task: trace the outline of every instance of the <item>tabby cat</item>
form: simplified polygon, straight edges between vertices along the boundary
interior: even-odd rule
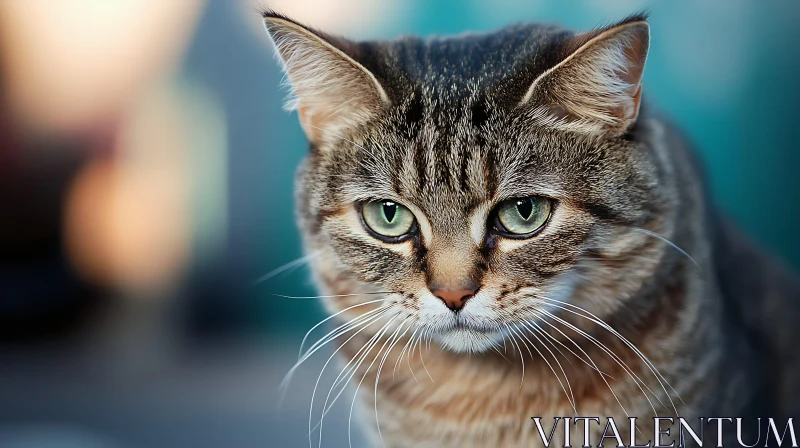
[[[332,340],[343,363],[339,382],[360,386],[358,420],[376,446],[532,447],[542,442],[530,417],[542,416],[548,433],[554,417],[596,416],[626,423],[635,416],[644,441],[652,438],[653,416],[773,418],[800,416],[800,305],[797,283],[752,247],[710,206],[702,176],[685,141],[667,122],[654,115],[642,101],[642,76],[649,47],[649,25],[644,15],[634,15],[607,27],[580,34],[542,23],[511,26],[492,33],[428,39],[409,37],[388,41],[354,42],[316,30],[269,10],[263,16],[293,92],[288,108],[297,111],[311,149],[297,174],[297,218],[312,271],[329,312],[340,325],[305,356]],[[582,429],[576,424],[571,441],[581,446]],[[553,446],[563,446],[564,434],[556,430]],[[594,444],[604,427],[592,426]]]

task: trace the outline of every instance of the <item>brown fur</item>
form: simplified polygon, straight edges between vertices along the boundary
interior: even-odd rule
[[[297,215],[313,271],[322,294],[331,313],[357,306],[338,316],[343,323],[382,309],[381,318],[352,327],[340,337],[342,360],[361,361],[351,381],[356,385],[363,377],[361,422],[379,445],[378,427],[385,446],[530,446],[540,440],[529,417],[596,416],[626,422],[626,415],[639,417],[642,433],[651,435],[652,416],[698,416],[795,415],[794,401],[781,397],[798,395],[797,357],[788,341],[798,341],[796,301],[784,306],[798,289],[785,275],[761,267],[767,262],[749,251],[735,252],[738,239],[720,226],[688,148],[671,127],[641,107],[641,76],[650,38],[644,17],[634,16],[608,28],[578,35],[551,26],[523,25],[493,33],[423,41],[414,38],[356,44],[328,36],[269,11],[264,16],[291,80],[302,79],[295,101],[311,143],[311,152],[297,174]],[[534,195],[551,198],[554,210],[540,232],[523,240],[505,236],[492,227],[493,211],[503,200]],[[359,204],[372,200],[391,200],[409,208],[418,223],[414,234],[398,242],[381,241],[363,226]],[[480,287],[456,314],[430,292],[441,283],[457,291],[475,283]],[[739,263],[750,268],[730,285],[749,279],[741,288],[730,288],[727,276]],[[304,107],[325,108],[309,129]],[[331,69],[345,82],[342,92],[332,87]],[[385,301],[358,307],[380,292]],[[377,397],[378,424],[371,407]],[[596,442],[604,427],[594,427]],[[576,427],[572,443],[582,436]]]

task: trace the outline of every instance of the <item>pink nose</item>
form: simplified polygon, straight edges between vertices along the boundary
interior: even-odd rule
[[[457,290],[432,290],[433,294],[445,303],[448,308],[454,311],[460,310],[464,305],[475,293],[477,289],[461,289]]]

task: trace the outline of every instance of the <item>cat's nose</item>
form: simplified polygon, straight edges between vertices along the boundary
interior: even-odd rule
[[[448,308],[454,311],[460,310],[469,299],[474,296],[477,288],[473,288],[471,289],[452,289],[454,290],[437,289],[431,291],[434,295],[444,302]]]

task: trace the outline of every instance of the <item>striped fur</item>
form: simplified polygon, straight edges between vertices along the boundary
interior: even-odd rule
[[[355,43],[332,37],[269,11],[265,21],[291,80],[303,80],[295,86],[296,104],[319,104],[336,111],[337,119],[320,119],[308,133],[312,149],[297,174],[297,217],[317,284],[330,311],[344,323],[370,312],[378,317],[341,335],[342,359],[358,361],[351,383],[363,385],[361,421],[377,446],[534,446],[539,439],[529,417],[588,416],[640,417],[645,434],[652,416],[765,416],[796,415],[798,355],[791,349],[798,338],[797,285],[748,247],[723,224],[708,203],[701,176],[684,141],[667,123],[640,107],[641,79],[649,32],[644,16],[633,16],[606,28],[579,35],[550,25],[517,25],[489,34],[423,40],[411,37],[390,41]],[[502,200],[533,195],[551,197],[556,205],[542,232],[525,240],[503,238],[490,230],[491,211]],[[409,207],[417,219],[419,235],[397,244],[384,243],[367,233],[358,215],[360,201],[389,199]],[[429,284],[440,281],[475,281],[481,288],[457,314],[431,294]],[[337,89],[325,65],[334,66],[344,89]],[[727,278],[732,272],[749,280],[741,284]]]

